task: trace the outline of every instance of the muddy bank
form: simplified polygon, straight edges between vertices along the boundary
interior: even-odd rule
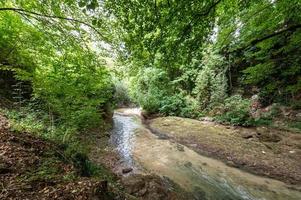
[[[257,128],[241,128],[219,125],[212,122],[203,122],[195,120],[175,117],[161,117],[148,121],[148,127],[156,134],[163,139],[166,138],[183,144],[197,152],[204,155],[220,159],[229,165],[244,169],[258,175],[262,175],[280,180],[284,182],[301,186],[301,135],[275,129]],[[299,186],[291,186],[296,188]]]

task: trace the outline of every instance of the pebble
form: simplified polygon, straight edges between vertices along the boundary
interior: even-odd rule
[[[125,174],[129,173],[130,172],[134,170],[131,168],[124,168],[123,170],[122,168],[122,173]]]

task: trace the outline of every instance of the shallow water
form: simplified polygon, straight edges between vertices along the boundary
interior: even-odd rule
[[[184,146],[167,140],[163,140],[153,134],[143,126],[139,117],[139,109],[124,109],[114,113],[114,128],[112,136],[112,140],[124,161],[128,165],[134,167],[137,165],[141,166],[148,171],[153,172],[159,175],[168,177],[194,196],[194,199],[230,200],[243,199],[250,200],[254,199],[263,200],[301,200],[301,193],[294,190],[288,189],[286,184],[276,180],[253,175],[233,167],[230,167],[217,160],[203,156]]]

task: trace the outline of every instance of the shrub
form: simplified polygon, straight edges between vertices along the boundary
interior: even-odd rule
[[[197,118],[203,116],[204,114],[201,110],[199,104],[199,102],[194,98],[188,95],[186,96],[185,97],[185,105],[181,110],[180,116],[190,118]]]
[[[202,113],[199,106],[197,101],[192,97],[188,95],[184,95],[183,93],[178,93],[180,94],[175,94],[171,96],[165,97],[163,101],[161,102],[160,113],[167,115],[174,116],[178,116],[190,118],[195,118],[199,117],[203,114]]]
[[[168,96],[164,97],[161,103],[160,110],[159,108],[160,113],[166,114],[167,115],[176,116],[180,116],[182,108],[186,106],[185,104],[185,100],[183,95],[179,94],[174,94],[176,95]]]
[[[161,105],[161,101],[164,101],[165,96],[169,96],[172,92],[169,87],[169,80],[167,75],[165,71],[161,69],[153,68],[147,68],[140,71],[130,82],[130,95],[133,101],[137,103],[145,110],[150,113],[156,113],[160,111]]]
[[[128,84],[124,81],[116,80],[114,82],[115,90],[114,97],[115,103],[116,103],[118,107],[127,106],[129,106],[131,103],[130,96],[129,98],[129,93],[127,85]]]
[[[94,62],[96,58],[91,55],[84,57],[84,55],[75,55],[71,54],[67,56],[67,60],[65,66],[55,66],[57,65],[46,66],[45,69],[36,71],[36,76],[33,82],[34,96],[36,99],[40,99],[46,105],[45,108],[55,115],[59,122],[70,128],[74,128],[80,130],[90,127],[92,127],[100,123],[105,104],[111,100],[113,91],[113,87],[110,74],[105,68],[104,66],[98,66],[98,64]],[[62,62],[59,57],[57,62]],[[77,61],[76,64],[67,62],[73,62]],[[59,63],[60,65],[64,63]]]
[[[250,100],[246,99],[244,99],[239,95],[233,95],[225,100],[224,105],[224,113],[216,117],[217,120],[221,122],[228,123],[235,125],[242,125],[247,126],[251,125],[253,120],[250,115]]]
[[[22,107],[21,109],[15,110],[1,109],[1,112],[4,113],[9,120],[10,124],[10,128],[14,131],[19,132],[29,132],[34,134],[41,135],[46,132],[47,128],[44,119],[48,117],[45,113],[39,112],[41,113],[33,112],[31,108],[27,107]]]

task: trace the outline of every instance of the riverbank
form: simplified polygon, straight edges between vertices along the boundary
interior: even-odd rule
[[[148,121],[147,123],[152,132],[156,134],[160,137],[175,141],[188,147],[201,154],[224,161],[227,165],[232,166],[246,170],[254,174],[261,175],[279,180],[289,184],[293,184],[300,189],[301,181],[301,167],[300,163],[301,157],[301,135],[296,133],[274,129],[268,129],[263,127],[257,128],[246,128],[220,125],[213,122],[195,120],[176,117],[159,117]]]
[[[76,143],[70,144],[48,139],[36,129],[25,128],[20,128],[22,122],[14,119],[7,119],[4,115],[0,113],[0,192],[0,199],[75,199],[81,200],[84,199],[114,199],[118,200],[129,199],[156,199],[160,200],[171,199],[183,199],[182,192],[178,193],[170,188],[176,188],[180,191],[181,189],[168,180],[151,173],[140,173],[136,174],[130,173],[132,169],[126,167],[110,142],[112,121],[107,121],[97,128],[88,130],[84,133],[76,135]],[[36,130],[31,133],[30,130]]]
[[[79,154],[74,153],[72,158],[66,151],[65,147],[48,140],[41,138],[25,132],[16,132],[9,130],[9,123],[5,117],[0,114],[0,184],[0,199],[73,199],[118,199],[122,199],[122,194],[118,194],[110,184],[108,172],[102,171],[98,175],[94,174],[87,174],[90,170],[86,169],[93,166],[91,163]],[[95,173],[97,166],[94,166]]]
[[[297,185],[288,184],[271,178],[255,175],[228,164],[228,165],[218,159],[200,154],[187,145],[182,144],[166,134],[162,132],[155,131],[148,125],[139,112],[135,109],[120,109],[115,112],[114,117],[114,130],[112,134],[113,138],[118,138],[117,143],[117,150],[122,157],[125,163],[132,167],[137,167],[161,177],[166,177],[179,185],[182,190],[190,195],[183,199],[206,199],[223,200],[227,199],[236,200],[248,199],[253,200],[261,199],[274,200],[281,200],[285,199],[298,200],[301,198],[301,193]],[[188,126],[184,131],[191,131]],[[157,119],[162,122],[162,117]],[[183,123],[177,123],[180,127]],[[212,126],[207,123],[207,127]],[[171,125],[171,129],[176,128]]]

